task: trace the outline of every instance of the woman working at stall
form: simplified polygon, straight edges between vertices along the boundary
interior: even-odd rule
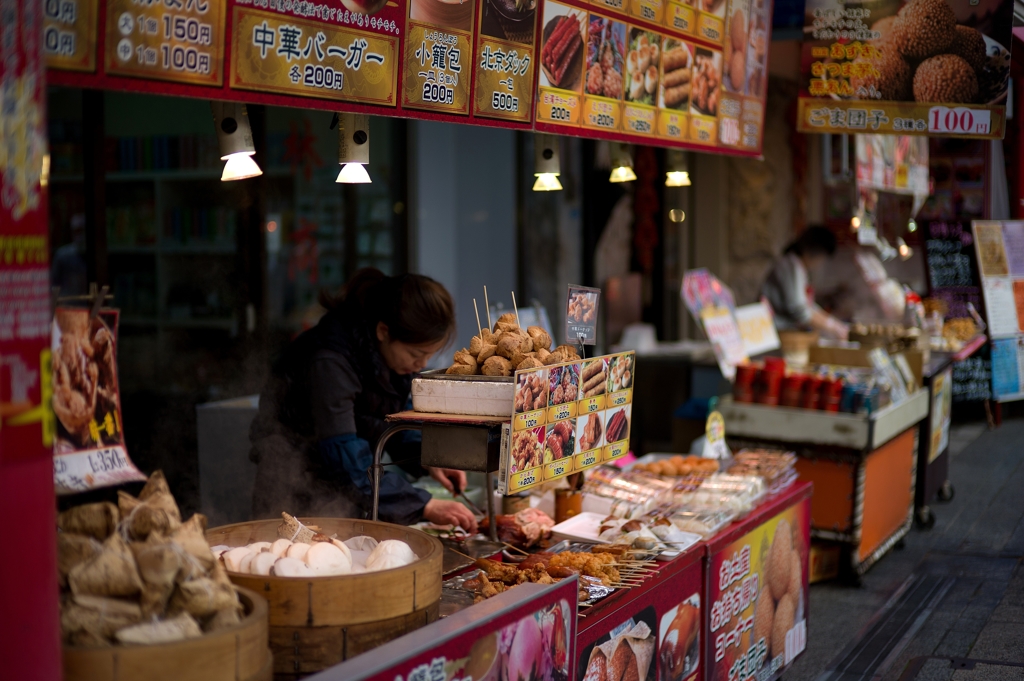
[[[372,507],[372,454],[385,427],[385,416],[404,409],[409,399],[412,375],[423,370],[432,356],[447,345],[455,329],[454,305],[445,287],[428,277],[412,274],[390,277],[372,268],[359,271],[345,286],[339,298],[320,297],[328,311],[315,327],[299,335],[285,350],[261,394],[258,413],[250,429],[251,459],[258,464],[253,496],[253,513],[256,518],[278,517],[283,510],[297,516],[368,517]],[[458,502],[432,499],[428,492],[415,488],[399,472],[387,471],[380,477],[379,518],[385,521],[409,525],[424,519],[440,525],[457,525],[475,533],[476,521],[468,509]],[[392,459],[415,476],[427,473],[451,491],[465,490],[465,472],[439,468],[423,469],[419,466],[419,440],[395,435],[385,446]]]
[[[844,340],[848,337],[848,326],[823,310],[815,303],[813,290],[809,283],[809,276],[828,261],[836,252],[836,237],[823,226],[811,226],[787,247],[784,253],[774,264],[761,289],[763,295],[773,307],[776,325],[779,330],[808,330],[817,331],[824,336]]]

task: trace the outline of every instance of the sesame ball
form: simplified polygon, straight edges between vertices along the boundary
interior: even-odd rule
[[[942,0],[912,0],[901,9],[892,25],[891,37],[901,54],[909,61],[924,59],[948,51],[955,35],[956,19],[952,9]]]
[[[881,95],[880,99],[894,101],[907,101],[910,97],[913,72],[909,64],[894,50],[882,50],[880,57],[874,59],[862,58],[857,59],[855,63],[870,64],[877,72],[877,76],[873,75],[855,76],[851,78],[851,85],[856,93],[862,88],[869,91],[872,86]]]
[[[980,71],[984,68],[986,61],[986,47],[984,39],[981,33],[971,27],[958,25],[955,30],[954,39],[948,52],[963,58],[976,71]]]
[[[913,80],[913,92],[915,101],[941,103],[971,103],[978,97],[978,81],[974,69],[961,57],[950,54],[942,54],[923,61],[915,72]]]

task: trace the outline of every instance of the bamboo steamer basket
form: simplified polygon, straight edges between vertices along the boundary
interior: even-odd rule
[[[173,643],[139,646],[114,646],[102,648],[63,647],[64,681],[271,681],[273,674],[273,660],[268,644],[268,602],[252,591],[235,586],[245,614],[239,624],[200,637]]]
[[[301,518],[301,523],[318,526],[323,534],[343,540],[364,534],[378,540],[397,539],[406,542],[420,559],[411,565],[384,571],[314,578],[285,578],[228,573],[232,582],[262,595],[269,603],[270,645],[274,655],[274,673],[278,681],[297,678],[330,667],[428,624],[438,618],[441,592],[443,548],[438,540],[418,530],[403,526],[366,520],[338,518]],[[276,540],[280,519],[239,523],[210,529],[205,534],[210,545],[244,546],[252,542]]]

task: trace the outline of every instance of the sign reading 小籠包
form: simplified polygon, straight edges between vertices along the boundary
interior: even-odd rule
[[[798,109],[798,129],[803,132],[834,133],[870,133],[988,138],[1003,138],[1008,94],[1013,1],[998,0],[982,7],[974,0],[882,0],[869,5],[841,0],[808,0],[802,63],[802,86]]]
[[[472,74],[472,44],[476,2],[481,0],[466,0],[462,2],[445,2],[441,0],[409,0],[406,28],[402,96],[402,106],[463,115],[469,114],[469,97]]]

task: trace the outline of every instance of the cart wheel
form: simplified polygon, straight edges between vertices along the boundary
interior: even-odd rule
[[[934,515],[931,511],[929,507],[925,506],[917,510],[915,514],[916,525],[921,529],[931,529],[934,525],[936,520]],[[899,549],[902,549],[905,545],[903,539],[900,539],[895,546]]]
[[[949,502],[955,497],[955,488],[947,479],[939,490],[937,496],[938,500],[944,502]]]

